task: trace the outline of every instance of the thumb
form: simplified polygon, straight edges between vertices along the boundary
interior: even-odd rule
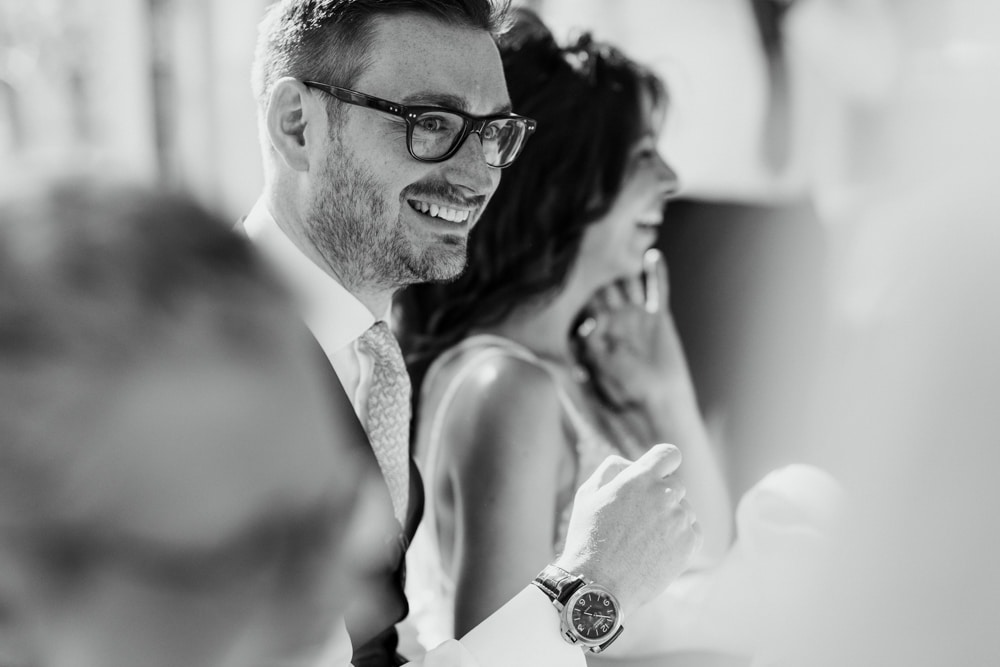
[[[631,468],[638,474],[653,474],[660,478],[664,478],[673,473],[679,468],[682,460],[681,452],[675,445],[660,443],[652,447],[632,464]]]
[[[643,259],[643,274],[645,290],[645,309],[648,313],[667,312],[669,305],[669,281],[666,263],[661,252],[655,248],[651,248],[645,252]]]
[[[609,455],[595,470],[591,475],[580,487],[580,491],[587,489],[595,490],[604,486],[615,478],[623,471],[629,468],[632,463],[623,457],[616,455]]]

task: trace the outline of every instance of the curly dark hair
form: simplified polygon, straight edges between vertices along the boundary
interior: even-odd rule
[[[461,340],[471,329],[500,323],[519,307],[540,305],[563,285],[577,257],[586,227],[606,214],[622,187],[632,148],[648,128],[643,98],[651,98],[656,108],[664,108],[667,93],[661,80],[611,46],[584,34],[568,46],[560,46],[536,15],[525,9],[516,9],[512,28],[499,43],[513,109],[538,121],[538,128],[517,161],[504,171],[498,190],[469,237],[467,270],[451,283],[410,286],[396,302],[401,341],[415,375],[443,350]]]

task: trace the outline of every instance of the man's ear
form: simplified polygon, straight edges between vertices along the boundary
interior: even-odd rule
[[[311,102],[308,88],[302,82],[290,77],[284,77],[275,82],[272,88],[266,112],[266,127],[272,146],[284,162],[295,171],[309,171],[309,159],[306,128],[310,122],[326,122],[326,118],[320,118],[316,115],[324,106]]]

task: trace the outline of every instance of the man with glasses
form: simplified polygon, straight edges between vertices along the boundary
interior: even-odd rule
[[[402,665],[395,626],[408,612],[403,587],[403,560],[422,513],[423,489],[408,449],[410,389],[398,346],[386,327],[394,292],[409,284],[455,278],[466,266],[466,238],[498,185],[502,168],[513,162],[535,128],[533,120],[512,113],[495,38],[501,31],[507,9],[485,0],[278,0],[261,23],[253,71],[265,172],[265,192],[243,223],[248,234],[283,272],[298,294],[304,318],[325,353],[365,431],[397,521],[397,534],[386,540],[385,560],[374,563],[346,618],[351,645],[332,643],[328,664]],[[611,458],[578,493],[564,553],[504,607],[461,640],[428,653],[427,663],[471,660],[475,664],[583,664],[582,643],[562,610],[571,592],[596,591],[587,601],[616,608],[595,618],[618,619],[657,594],[683,570],[700,537],[682,490],[665,479],[679,464],[679,451],[665,444],[633,464]],[[591,630],[609,633],[589,650],[600,651],[619,635],[624,620]]]

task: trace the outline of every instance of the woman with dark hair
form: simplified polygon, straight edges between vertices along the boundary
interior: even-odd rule
[[[613,48],[585,36],[562,48],[535,16],[523,11],[500,47],[511,99],[518,111],[538,120],[538,128],[518,162],[505,170],[498,191],[470,236],[468,271],[454,283],[411,287],[400,299],[401,338],[418,388],[415,447],[427,484],[425,519],[410,551],[411,609],[425,641],[464,634],[537,573],[561,549],[576,489],[609,454],[635,459],[655,442],[671,442],[680,447],[685,460],[673,486],[684,488],[705,534],[698,568],[718,562],[730,544],[731,507],[721,471],[712,452],[674,326],[666,306],[666,271],[661,258],[646,253],[655,241],[667,200],[678,191],[678,177],[656,150],[668,96],[660,79]]]

